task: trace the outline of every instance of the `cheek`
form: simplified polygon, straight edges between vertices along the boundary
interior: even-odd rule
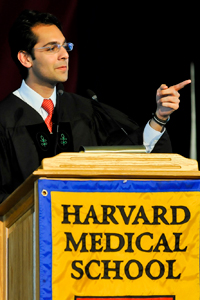
[[[49,54],[48,59],[44,60],[47,62],[45,63],[53,66],[56,62],[58,60],[53,56],[55,55],[50,55]]]
[[[36,57],[35,61],[36,67],[41,68],[53,68],[53,67],[56,63],[56,57],[53,56],[55,55],[43,55],[43,56],[37,59]]]
[[[40,61],[36,64],[35,68],[36,72],[39,72],[41,74],[47,75],[54,71],[54,67],[55,63],[53,60],[42,60],[44,61]]]

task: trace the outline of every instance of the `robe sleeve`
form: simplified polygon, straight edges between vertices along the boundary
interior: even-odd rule
[[[140,126],[126,115],[123,113],[115,109],[104,104],[99,105],[99,102],[93,101],[94,116],[94,120],[96,129],[96,133],[100,145],[110,145],[108,146],[115,145],[143,145],[143,136],[144,126]],[[170,139],[166,130],[165,132],[158,141],[155,146],[152,152],[157,153],[171,153],[172,149]],[[129,139],[123,131],[123,129],[128,133]]]
[[[9,153],[9,148],[8,144],[6,140],[5,134],[2,126],[0,126],[0,187],[1,185],[0,192],[0,204],[9,194],[9,192],[8,187],[11,181],[11,171]]]
[[[15,188],[21,184],[22,180],[21,173],[19,169],[17,160],[8,137],[7,138],[6,133],[4,129],[0,123],[0,203],[5,199],[12,193]]]
[[[123,113],[115,109],[104,104],[99,105],[98,102],[93,101],[94,117],[94,121],[96,130],[96,134],[101,145],[120,145],[131,144],[132,142],[127,138],[126,133],[129,135],[134,145],[142,144],[142,132],[143,132],[140,128],[137,123],[136,123]],[[125,134],[124,129],[126,132]]]

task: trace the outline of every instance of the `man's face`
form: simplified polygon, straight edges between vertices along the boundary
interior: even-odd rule
[[[33,53],[36,59],[32,60],[32,65],[29,69],[29,74],[27,80],[31,85],[39,85],[51,87],[56,85],[59,82],[65,82],[68,78],[68,66],[69,56],[67,51],[62,46],[57,53],[50,53],[47,49],[43,49],[39,50],[34,48],[39,48],[47,46],[52,46],[53,43],[57,43],[61,45],[65,42],[65,38],[62,33],[57,26],[53,25],[47,25],[41,24],[32,28],[33,33],[38,37],[37,42],[33,49]]]

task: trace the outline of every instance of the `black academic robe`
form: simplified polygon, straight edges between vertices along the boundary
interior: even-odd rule
[[[122,131],[118,128],[113,120],[109,117],[110,114],[127,132],[135,145],[142,145],[143,141],[143,129],[125,115],[117,110],[106,105],[103,105],[104,110],[96,101],[84,98],[75,94],[65,93],[61,96],[57,97],[56,106],[53,117],[53,134],[50,134],[45,123],[40,115],[31,107],[16,96],[12,94],[0,102],[0,202],[4,199],[28,177],[32,172],[38,168],[43,158],[50,157],[62,152],[68,152],[79,151],[81,146],[110,145],[130,145],[131,143]],[[171,152],[171,144],[166,131],[154,147],[154,152],[162,152],[164,153]],[[105,114],[104,108],[108,113],[109,115]]]

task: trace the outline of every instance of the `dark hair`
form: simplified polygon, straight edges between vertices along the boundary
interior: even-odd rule
[[[31,10],[25,10],[21,12],[21,13],[15,21],[10,30],[9,35],[9,43],[11,51],[11,55],[14,61],[18,67],[22,77],[25,80],[28,75],[28,69],[22,65],[19,61],[17,57],[19,51],[25,51],[32,56],[33,60],[35,58],[32,50],[37,42],[37,36],[33,33],[31,29],[35,26],[40,24],[55,25],[62,31],[61,25],[57,18],[53,15],[49,13],[45,13]]]

